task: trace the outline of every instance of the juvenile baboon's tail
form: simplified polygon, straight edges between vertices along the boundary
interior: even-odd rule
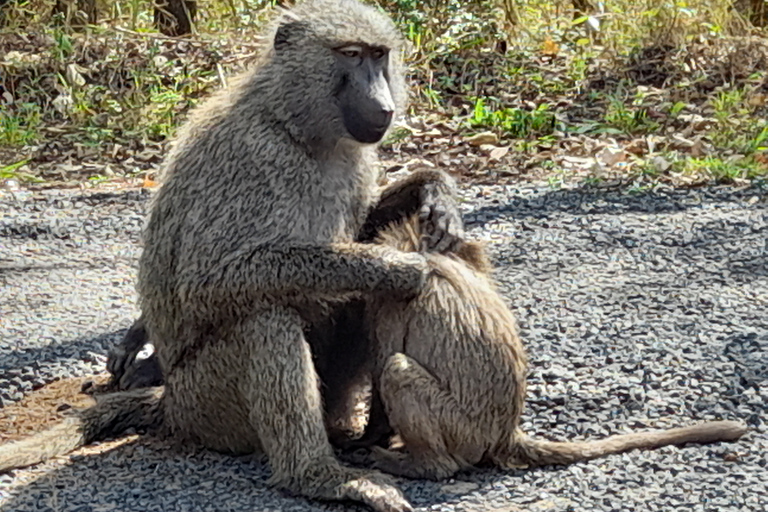
[[[589,460],[634,449],[651,449],[669,445],[680,445],[688,443],[702,444],[723,441],[735,441],[748,430],[745,424],[734,421],[714,421],[686,427],[618,435],[612,436],[602,440],[579,442],[553,442],[535,439],[521,434],[509,461],[510,465],[527,464],[537,466],[555,464],[567,464],[579,461]]]
[[[90,407],[76,412],[62,422],[49,429],[24,439],[0,445],[0,472],[39,463],[49,458],[65,454],[77,448],[94,442],[121,435],[130,428],[145,429],[158,428],[163,422],[162,387],[156,387],[113,393],[97,397],[97,403]]]

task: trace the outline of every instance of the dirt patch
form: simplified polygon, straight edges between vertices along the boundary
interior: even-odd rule
[[[81,391],[83,384],[90,380],[97,384],[107,383],[107,375],[94,375],[86,377],[60,379],[29,393],[20,401],[0,409],[0,442],[4,442],[18,439],[33,434],[60,422],[67,412],[74,408],[83,408],[95,404],[94,399]]]

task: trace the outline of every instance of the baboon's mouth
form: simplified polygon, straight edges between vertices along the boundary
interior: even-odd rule
[[[380,141],[383,137],[389,127],[389,123],[385,126],[381,127],[373,127],[363,130],[358,130],[350,134],[357,141],[361,143],[375,143]]]

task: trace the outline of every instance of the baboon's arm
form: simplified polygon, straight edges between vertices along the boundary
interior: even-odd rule
[[[369,213],[358,235],[358,241],[369,242],[375,239],[381,229],[390,224],[418,213],[422,229],[424,250],[435,252],[445,252],[452,249],[463,240],[463,224],[456,200],[456,187],[453,179],[444,172],[437,170],[423,170],[415,172],[408,177],[394,183],[382,191],[380,200]]]
[[[217,261],[204,278],[203,293],[221,294],[225,297],[255,296],[316,293],[320,295],[356,292],[389,292],[409,294],[417,293],[424,284],[427,273],[427,264],[423,256],[413,253],[406,253],[384,246],[354,243],[319,245],[274,245],[243,248]],[[182,276],[182,296],[186,290],[193,292],[200,288],[201,280],[199,275]]]

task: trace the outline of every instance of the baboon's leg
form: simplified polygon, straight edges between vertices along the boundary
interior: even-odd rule
[[[324,322],[312,326],[307,336],[312,350],[315,367],[320,379],[329,436],[334,443],[343,444],[349,437],[351,428],[350,423],[366,380],[371,370],[370,353],[370,338],[365,322],[365,302],[357,299],[345,305]]]
[[[384,447],[389,446],[389,442],[391,438],[395,433],[391,426],[383,403],[381,397],[378,384],[374,382],[371,392],[368,421],[363,435],[358,439],[346,441],[341,443],[343,448],[347,450],[353,450],[361,448],[370,448],[374,446],[379,446]]]
[[[321,397],[310,348],[305,338],[301,319],[295,311],[279,308],[272,308],[252,316],[233,331],[238,339],[229,340],[249,348],[248,371],[238,377],[241,391],[248,408],[248,417],[269,459],[273,473],[271,483],[306,496],[328,499],[348,499],[365,502],[377,510],[391,512],[410,510],[410,506],[396,487],[383,474],[342,466],[335,458],[325,430]]]
[[[402,353],[396,353],[387,360],[380,379],[380,393],[391,424],[404,441],[406,453],[398,453],[378,448],[374,450],[377,467],[387,472],[412,478],[444,479],[453,475],[465,466],[449,454],[447,443],[456,438],[452,430],[461,429],[465,420],[453,398],[428,371],[413,359]]]

